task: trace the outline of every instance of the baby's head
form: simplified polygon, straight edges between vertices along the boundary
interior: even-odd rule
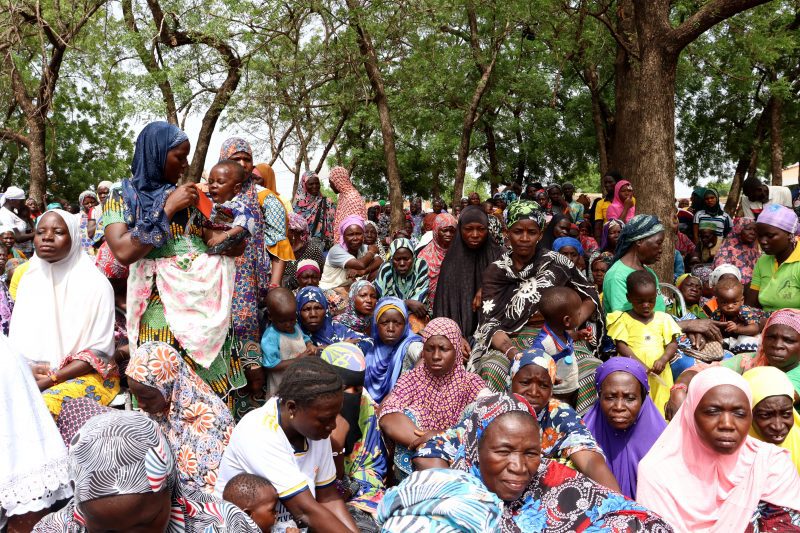
[[[266,303],[267,308],[272,325],[279,331],[285,333],[293,333],[297,321],[296,310],[296,300],[294,295],[290,290],[283,288],[275,288],[270,291],[267,296]]]
[[[216,203],[223,203],[229,201],[241,192],[243,183],[245,179],[245,172],[243,167],[235,161],[229,160],[224,160],[213,166],[208,177],[208,190],[212,200]]]
[[[734,275],[724,275],[717,283],[714,288],[714,291],[720,311],[726,318],[733,319],[738,316],[744,302],[743,285]]]
[[[259,527],[263,532],[268,533],[276,522],[276,509],[279,501],[277,491],[268,479],[252,474],[241,473],[230,479],[226,485],[222,495],[224,500],[234,504],[246,513]]]
[[[581,299],[578,293],[574,290],[568,287],[562,286],[546,288],[542,293],[539,309],[547,325],[556,332],[563,332],[564,330],[577,328],[580,324],[578,324],[578,318],[581,306]]]
[[[626,280],[627,298],[632,307],[633,314],[640,318],[648,318],[653,316],[657,295],[657,287],[655,277],[647,270],[639,270],[630,274]]]

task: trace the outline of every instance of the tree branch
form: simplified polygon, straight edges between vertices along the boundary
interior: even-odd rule
[[[27,148],[30,147],[31,140],[27,137],[11,130],[3,128],[5,129],[0,129],[0,139],[3,139],[14,142]]]
[[[706,31],[716,24],[743,11],[766,3],[771,0],[711,0],[703,6],[676,28],[672,29],[667,36],[667,40],[669,41],[674,52],[679,52]]]

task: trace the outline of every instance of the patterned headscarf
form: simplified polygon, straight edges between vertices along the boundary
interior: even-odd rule
[[[393,296],[405,300],[415,300],[424,303],[428,293],[429,283],[429,272],[427,262],[420,257],[414,258],[414,249],[409,239],[403,238],[396,238],[390,245],[388,259],[379,269],[375,283],[380,297]],[[394,266],[393,258],[396,252],[404,248],[410,251],[413,263],[410,269],[405,275],[401,276]]]
[[[159,342],[150,342],[142,345],[132,353],[126,372],[127,378],[158,390],[168,403],[168,410],[165,414],[149,415],[161,427],[175,456],[179,459],[179,468],[182,482],[201,491],[209,493],[213,492],[219,465],[219,456],[227,445],[235,423],[226,405],[211,389],[187,364],[176,350],[168,344]]]
[[[625,227],[625,223],[618,219],[611,219],[603,225],[601,236],[601,239],[599,245],[601,250],[608,251],[613,255],[613,251],[607,249],[609,246],[608,234],[613,227],[619,227],[621,231]]]
[[[597,261],[603,261],[609,268],[612,264],[614,259],[613,253],[605,251],[606,252],[598,250],[593,251],[590,257],[588,263],[588,275],[590,280],[594,282],[592,271],[592,265]]]
[[[369,334],[372,324],[372,315],[362,315],[355,309],[355,298],[362,289],[366,287],[371,287],[375,289],[373,283],[365,279],[359,279],[352,284],[349,291],[349,300],[348,307],[345,312],[335,317],[333,322],[344,325],[357,332],[365,335]]]
[[[344,237],[345,232],[347,228],[353,225],[357,225],[363,230],[365,226],[364,218],[358,215],[351,215],[341,220],[338,227],[339,238],[338,242],[343,248],[347,249],[347,246]]]
[[[617,245],[615,260],[619,259],[627,253],[634,243],[652,236],[664,231],[664,227],[656,216],[643,214],[634,216],[621,231]]]
[[[358,216],[363,220],[367,220],[367,213],[365,201],[352,184],[348,171],[344,167],[339,166],[332,168],[329,177],[329,182],[337,188],[338,192],[338,200],[334,222],[334,226],[338,240],[342,221],[349,217],[354,215]]]
[[[755,223],[755,219],[743,217],[734,219],[733,227],[731,231],[725,238],[722,244],[715,255],[713,264],[716,268],[722,265],[732,265],[738,268],[741,273],[740,278],[743,283],[748,283],[751,281],[753,269],[757,260],[762,255],[757,241],[747,244],[741,240],[741,236],[746,227]]]
[[[553,383],[555,383],[557,372],[557,365],[550,355],[543,350],[538,348],[529,348],[524,351],[516,355],[511,367],[510,371],[512,379],[522,368],[531,365],[536,365],[547,371]]]
[[[546,217],[540,205],[536,201],[520,200],[511,203],[507,209],[507,227],[511,227],[517,222],[521,220],[532,220],[536,222],[540,229],[544,228]]]
[[[131,167],[132,177],[122,181],[122,192],[125,208],[125,217],[131,236],[143,244],[159,247],[166,243],[169,237],[169,221],[164,210],[166,198],[176,186],[163,180],[163,173],[168,152],[189,140],[187,135],[176,126],[162,121],[156,121],[145,126],[137,138]]]
[[[238,137],[232,137],[225,140],[222,145],[220,151],[219,161],[227,160],[236,153],[242,152],[246,153],[252,157],[253,152],[250,143],[243,139]]]
[[[345,387],[356,386],[363,386],[365,376],[366,364],[364,355],[360,348],[354,344],[347,342],[339,342],[330,345],[323,349],[320,358],[334,367],[344,382]]]
[[[274,192],[277,192],[277,188],[275,172],[271,165],[267,163],[259,163],[254,167],[253,173],[259,175],[263,181],[264,187]]]
[[[421,333],[422,338],[424,343],[433,336],[445,336],[451,343],[456,353],[456,365],[461,366],[462,356],[461,332],[457,324],[451,319],[444,317],[440,317],[434,319],[427,324]]]
[[[87,197],[91,197],[95,199],[95,200],[99,202],[99,200],[97,194],[93,191],[89,190],[85,190],[79,195],[78,202],[82,210],[83,208],[83,202]]]
[[[774,325],[781,325],[788,326],[800,335],[800,310],[785,308],[772,313],[763,328],[763,335],[766,335],[768,329]],[[762,339],[756,358],[752,359],[742,357],[742,368],[746,370],[751,367],[768,366],[768,360],[765,353],[765,345]]]
[[[298,263],[296,271],[296,276],[300,276],[300,274],[306,270],[310,269],[315,270],[319,273],[320,272],[320,268],[318,264],[315,260],[311,259],[305,259],[307,260],[302,260]]]
[[[772,226],[794,235],[798,230],[798,221],[797,216],[793,210],[779,204],[771,203],[763,205],[763,209],[758,218],[757,222]]]
[[[297,232],[299,234],[301,243],[305,244],[309,240],[310,234],[308,223],[304,217],[296,213],[290,213],[288,218],[289,222],[289,230]]]
[[[428,293],[428,300],[431,306],[435,298],[441,266],[448,250],[439,244],[439,231],[444,228],[451,227],[456,227],[458,223],[457,219],[449,213],[443,212],[435,216],[433,227],[433,239],[418,253],[418,259],[423,260],[427,265],[429,282]]]

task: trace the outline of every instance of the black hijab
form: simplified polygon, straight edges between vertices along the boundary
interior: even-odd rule
[[[556,238],[554,234],[555,229],[559,222],[564,219],[571,220],[569,216],[561,213],[556,213],[552,218],[544,230],[543,235],[539,243],[539,249],[552,250],[553,243]]]
[[[480,206],[468,206],[461,213],[455,238],[442,262],[433,309],[433,317],[449,317],[458,324],[465,337],[470,338],[477,326],[478,314],[472,310],[472,299],[482,284],[483,273],[487,266],[501,256],[504,250],[497,244],[488,231],[489,225],[489,218]],[[461,237],[461,229],[464,225],[477,222],[487,227],[487,237],[478,249],[470,249]]]

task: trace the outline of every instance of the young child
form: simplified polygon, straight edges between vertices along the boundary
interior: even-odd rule
[[[723,276],[714,287],[717,304],[717,309],[709,316],[713,320],[721,323],[720,329],[724,338],[723,346],[734,354],[757,351],[759,344],[760,322],[763,317],[762,311],[744,304],[743,285],[739,280],[732,276]]]
[[[294,358],[303,356],[317,354],[309,336],[303,333],[297,323],[297,313],[295,296],[290,290],[283,288],[277,288],[270,291],[266,301],[267,309],[271,323],[265,331],[261,339],[262,359],[263,366],[267,369],[268,387],[269,393],[274,394],[280,384],[284,372]]]
[[[208,179],[208,192],[214,204],[208,226],[212,229],[223,230],[223,234],[216,234],[210,237],[207,242],[209,248],[216,248],[222,245],[222,249],[239,242],[255,232],[255,225],[258,216],[241,196],[242,186],[245,179],[245,171],[237,162],[225,160],[212,167]]]
[[[610,313],[607,318],[609,336],[615,341],[619,355],[637,359],[649,369],[648,381],[650,386],[650,395],[662,415],[673,384],[673,379],[669,363],[677,351],[677,338],[682,331],[673,318],[666,313],[654,310],[657,290],[654,276],[646,270],[632,272],[626,280],[627,298],[632,306],[631,310]]]
[[[556,363],[558,383],[554,384],[553,393],[557,398],[574,406],[576,404],[571,397],[579,388],[579,372],[578,365],[574,352],[574,341],[566,331],[580,326],[577,322],[581,304],[580,296],[576,291],[568,287],[552,287],[543,291],[540,306],[540,310],[545,322],[540,332],[532,343],[532,348],[539,348],[551,356]]]
[[[276,489],[269,480],[253,474],[241,473],[230,479],[226,485],[222,495],[223,499],[237,506],[249,516],[264,533],[274,532],[293,533],[301,533],[294,522],[276,524],[276,517],[279,500]]]

